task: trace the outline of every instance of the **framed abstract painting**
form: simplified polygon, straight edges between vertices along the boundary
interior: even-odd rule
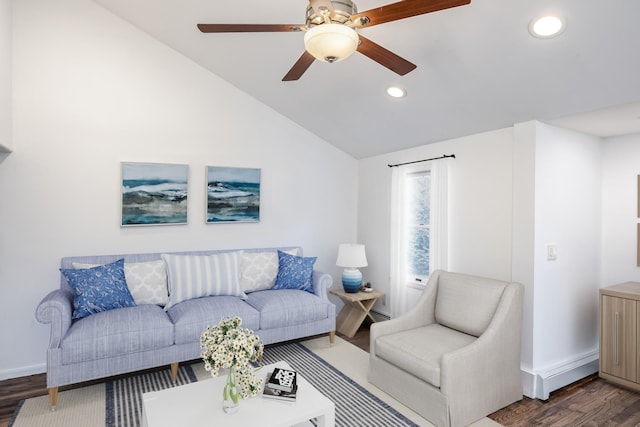
[[[261,170],[253,168],[241,168],[208,166],[206,170],[207,187],[206,196],[206,223],[253,222],[258,222],[260,218],[260,198]]]
[[[144,163],[133,163],[123,162],[121,166],[122,209],[121,226],[162,225],[187,224],[188,172],[188,165],[176,164]]]

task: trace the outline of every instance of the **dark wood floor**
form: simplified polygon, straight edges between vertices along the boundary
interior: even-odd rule
[[[493,420],[505,426],[587,426],[591,427],[612,426],[640,426],[640,394],[611,384],[594,375],[552,393],[549,400],[543,401],[526,398],[489,416]],[[45,374],[41,374],[9,380],[0,381],[0,427],[7,427],[10,420],[20,400],[47,394]],[[369,352],[369,325],[364,325],[352,339],[338,334],[344,339]],[[73,386],[60,389],[62,390],[73,388]],[[81,386],[88,385],[84,382]]]

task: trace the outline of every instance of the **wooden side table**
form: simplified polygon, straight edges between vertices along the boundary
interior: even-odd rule
[[[376,322],[370,311],[377,300],[386,294],[376,291],[368,292],[348,293],[342,290],[330,290],[330,293],[341,298],[345,304],[337,316],[336,325],[336,329],[347,337],[352,338],[358,330],[365,318],[369,317],[372,322]]]

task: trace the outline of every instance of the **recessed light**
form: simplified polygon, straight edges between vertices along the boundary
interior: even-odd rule
[[[541,38],[552,38],[562,33],[566,27],[566,20],[557,16],[550,15],[532,20],[529,25],[529,31],[534,37]]]
[[[396,86],[391,86],[387,88],[387,94],[392,97],[395,98],[401,98],[406,96],[406,90],[400,87]]]

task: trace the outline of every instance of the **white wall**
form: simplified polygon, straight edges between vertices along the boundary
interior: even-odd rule
[[[603,191],[602,270],[602,277],[601,286],[608,286],[628,281],[640,281],[640,269],[637,265],[637,225],[640,221],[637,210],[638,202],[637,176],[640,175],[640,134],[611,138],[605,140],[603,163]]]
[[[527,396],[547,399],[550,391],[568,384],[597,370],[598,322],[597,294],[600,273],[601,185],[602,141],[598,138],[550,126],[535,121],[515,125],[514,183],[513,280],[525,285],[522,350],[523,385]],[[549,244],[557,245],[558,257],[557,261],[547,261],[547,248]]]
[[[12,146],[11,137],[11,85],[12,53],[11,49],[12,31],[12,0],[0,0],[0,152],[11,150]],[[0,154],[0,164],[5,155]]]
[[[601,184],[602,142],[600,138],[539,123],[536,127],[535,180],[535,216],[534,289],[533,368],[543,382],[544,390],[540,396],[547,398],[546,392],[554,388],[544,384],[547,379],[565,370],[570,371],[574,365],[589,364],[597,370],[598,346],[598,290],[600,285],[601,227],[602,188]],[[547,248],[549,244],[557,244],[558,256],[556,261],[547,261]]]
[[[512,253],[512,280],[523,284],[524,288],[521,359],[521,369],[531,374],[523,376],[523,386],[525,390],[533,390],[535,386],[535,378],[533,366],[533,352],[534,308],[533,303],[534,299],[535,209],[535,176],[536,132],[537,122],[518,123],[514,127],[513,189]],[[528,396],[534,396],[531,391]]]
[[[377,303],[375,310],[390,316],[389,260],[391,169],[386,165],[442,156],[444,154],[455,154],[456,159],[449,161],[449,270],[507,280],[511,279],[512,181],[513,129],[507,128],[388,154],[361,160],[359,177],[358,242],[365,244],[369,266],[361,269],[365,281],[370,281],[374,287],[388,295],[384,301]]]
[[[125,253],[287,245],[302,245],[306,255],[318,256],[317,268],[341,277],[334,260],[339,242],[355,240],[357,197],[357,162],[348,156],[88,0],[22,0],[14,3],[14,151],[0,166],[0,310],[4,321],[0,323],[0,341],[4,345],[0,359],[0,379],[43,371],[50,326],[37,323],[34,314],[39,300],[59,285],[59,259],[68,255]],[[183,163],[189,165],[189,225],[120,228],[120,165],[122,161]],[[206,165],[262,168],[261,222],[251,224],[205,224],[205,169]]]

